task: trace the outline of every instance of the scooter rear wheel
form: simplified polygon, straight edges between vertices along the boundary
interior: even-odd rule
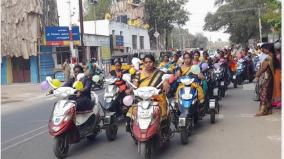
[[[59,136],[56,136],[54,139],[54,146],[53,148],[55,156],[60,159],[65,158],[67,156],[69,149],[69,141],[68,136],[67,134],[63,134]]]

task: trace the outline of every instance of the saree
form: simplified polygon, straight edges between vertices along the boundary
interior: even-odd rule
[[[271,57],[267,57],[263,62],[264,64],[265,62],[269,64],[269,68],[268,66],[265,71],[260,75],[259,80],[259,93],[260,103],[260,107],[264,107],[264,109],[265,111],[270,110],[272,102],[273,88],[273,68],[272,61]]]
[[[279,68],[275,69],[274,78],[273,96],[272,101],[273,99],[273,101],[272,105],[276,107],[281,107],[281,70],[282,69]]]
[[[201,103],[205,102],[204,101],[204,96],[203,89],[198,83],[194,82],[191,85],[191,87],[197,90],[198,94],[198,99],[200,102]],[[184,76],[188,75],[190,72],[191,67],[186,67],[182,66],[180,69],[181,75]],[[176,92],[175,97],[177,100],[179,97],[179,93],[180,89],[184,87],[184,84],[183,83],[179,83],[179,85]]]
[[[161,82],[163,74],[164,73],[158,70],[155,70],[150,76],[146,76],[143,70],[139,76],[138,83],[138,88],[143,87],[145,87],[150,86],[155,87]],[[159,95],[153,96],[154,100],[158,102],[161,109],[161,112],[160,112],[162,120],[168,116],[168,106],[166,96],[164,93],[160,93]],[[127,113],[127,116],[133,119],[134,119],[134,115],[137,111],[137,107],[134,107],[132,106]]]

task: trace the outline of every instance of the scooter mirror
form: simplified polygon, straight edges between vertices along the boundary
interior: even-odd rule
[[[131,75],[129,74],[123,74],[122,79],[125,81],[130,81],[131,79]]]
[[[162,77],[163,82],[165,80],[169,80],[170,78],[170,74],[164,74]]]
[[[84,78],[85,74],[83,73],[79,73],[77,76],[77,81],[80,81]]]

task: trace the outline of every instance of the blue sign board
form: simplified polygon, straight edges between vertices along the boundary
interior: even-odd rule
[[[124,42],[124,40],[123,36],[116,36],[116,46],[123,46]]]
[[[51,26],[53,27],[46,27],[45,32],[47,42],[48,41],[66,41],[70,40],[69,31],[69,27],[57,27]],[[80,40],[79,26],[73,26],[72,29],[72,37],[73,41]]]

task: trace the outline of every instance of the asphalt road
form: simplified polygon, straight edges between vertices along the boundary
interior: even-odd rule
[[[258,103],[251,100],[253,96],[253,89],[252,85],[245,85],[235,89],[231,88],[226,92],[226,96],[221,102],[220,114],[216,120],[216,124],[210,125],[208,116],[201,121],[191,137],[188,145],[181,145],[178,133],[172,138],[168,147],[156,152],[155,158],[160,159],[219,159],[265,159],[270,158],[277,159],[281,159],[281,115],[279,111],[274,111],[273,115],[257,118],[253,116],[258,109]],[[53,139],[48,133],[47,124],[55,99],[50,98],[26,103],[22,102],[7,106],[2,105],[1,147],[2,159],[55,159],[52,149]],[[118,134],[116,141],[108,142],[103,131],[93,142],[87,140],[83,140],[79,143],[71,146],[68,158],[73,159],[133,159],[138,158],[137,153],[137,147],[133,142],[129,134],[125,133],[125,128],[122,122]],[[97,93],[102,96],[103,91],[98,91]]]

